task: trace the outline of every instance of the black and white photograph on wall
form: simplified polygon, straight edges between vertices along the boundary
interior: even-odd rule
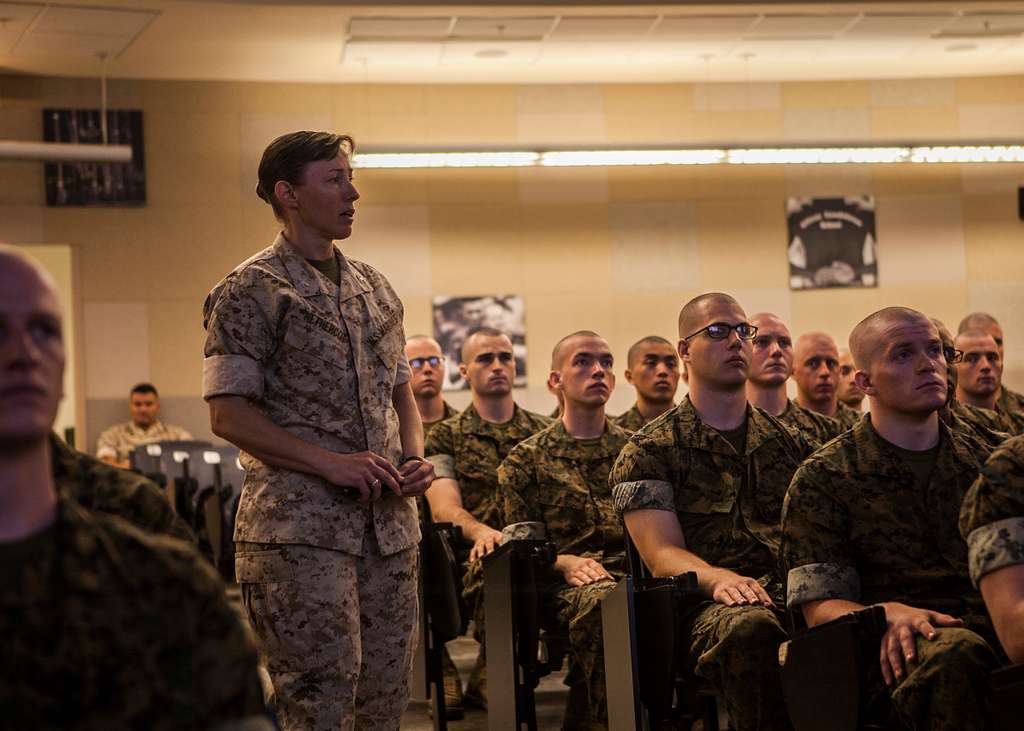
[[[108,110],[106,114],[107,142],[112,145],[131,145],[133,160],[129,163],[45,163],[44,169],[47,206],[140,206],[146,204],[146,190],[142,112],[138,110]],[[88,144],[103,144],[102,116],[100,109],[43,109],[44,141],[49,142]]]
[[[873,196],[850,196],[829,198],[787,198],[788,254],[791,290],[843,287],[878,287],[878,279],[875,204]]]
[[[446,376],[444,382],[444,390],[464,390],[470,387],[459,371],[461,347],[470,333],[482,327],[490,327],[507,334],[512,341],[516,367],[515,387],[526,387],[526,345],[525,312],[523,297],[516,295],[459,296],[436,296],[433,300],[434,335],[446,357]]]

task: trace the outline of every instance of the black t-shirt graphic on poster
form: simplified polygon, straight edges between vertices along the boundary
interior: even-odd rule
[[[806,289],[836,287],[875,287],[878,283],[874,198],[870,196],[851,197],[841,198],[791,198],[787,200],[788,250],[791,289]]]

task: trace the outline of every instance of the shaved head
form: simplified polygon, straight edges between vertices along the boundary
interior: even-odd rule
[[[589,330],[581,330],[572,333],[560,339],[555,345],[552,352],[551,370],[560,370],[563,364],[565,358],[571,351],[570,345],[574,339],[582,337],[603,339],[599,334]]]
[[[705,293],[687,302],[679,313],[678,322],[679,338],[686,338],[706,325],[705,318],[705,312],[709,307],[722,304],[739,306],[738,302],[730,295],[722,293]]]
[[[884,348],[886,341],[886,333],[895,326],[927,322],[931,327],[935,327],[925,314],[909,308],[896,306],[884,308],[873,313],[857,324],[851,333],[849,340],[849,346],[858,370],[867,371],[875,358]]]
[[[795,343],[795,350],[798,361],[802,353],[805,353],[807,350],[821,346],[825,346],[835,350],[837,358],[838,356],[838,347],[832,337],[826,333],[814,331],[802,334],[797,339]]]
[[[958,329],[958,335],[969,330],[979,330],[987,332],[992,327],[1000,328],[998,321],[994,317],[987,313],[981,312],[974,312],[963,318],[959,324]]]
[[[645,352],[653,345],[663,345],[667,346],[674,351],[674,345],[669,341],[661,336],[653,335],[649,335],[639,340],[631,346],[627,354],[627,368],[631,369],[635,366],[637,361],[644,356]]]
[[[460,349],[460,356],[461,364],[467,364],[471,358],[472,352],[478,341],[483,339],[503,337],[511,343],[511,339],[504,333],[498,329],[487,327],[482,327],[474,330],[467,336]]]

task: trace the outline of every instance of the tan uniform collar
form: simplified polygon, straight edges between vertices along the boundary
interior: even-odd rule
[[[497,424],[484,420],[479,414],[472,403],[460,415],[464,432],[499,437],[516,437],[522,440],[532,435],[536,431],[526,417],[526,412],[514,403],[513,417],[506,423]]]
[[[715,430],[703,423],[687,395],[675,410],[683,432],[688,435],[687,446],[709,452],[730,455],[736,455],[728,441]],[[746,450],[744,456],[748,456],[766,443],[780,436],[780,428],[759,410],[751,407],[748,402],[747,409],[747,427]]]
[[[274,253],[281,261],[292,285],[302,296],[307,297],[323,294],[330,296],[335,293],[333,282],[329,282],[317,272],[285,237],[283,233],[279,233],[273,244]],[[343,301],[359,295],[371,292],[372,288],[363,275],[350,266],[348,260],[336,247],[332,247],[335,255],[339,260],[341,274],[339,299]]]
[[[903,460],[887,440],[881,437],[873,427],[869,413],[850,430],[858,456],[872,453],[885,455],[883,459],[858,460],[858,472],[862,474],[875,474],[892,478],[906,478],[909,472]],[[978,470],[979,458],[967,442],[940,419],[939,423],[940,437],[936,466],[932,479],[941,478],[950,478],[961,473]]]
[[[539,433],[537,438],[539,447],[552,456],[574,459],[580,459],[583,452],[578,439],[569,434],[561,419],[557,419],[551,426]],[[628,439],[628,433],[618,428],[606,417],[604,430],[599,442],[593,451],[588,452],[588,456],[596,459],[615,456],[620,452],[623,445]]]

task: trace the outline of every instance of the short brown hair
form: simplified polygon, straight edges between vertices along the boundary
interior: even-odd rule
[[[298,131],[280,136],[271,142],[264,151],[258,169],[258,180],[255,193],[263,200],[271,205],[277,218],[282,219],[283,215],[274,195],[274,188],[277,182],[282,180],[295,185],[300,184],[306,166],[314,162],[334,159],[342,149],[349,157],[354,153],[355,143],[351,136],[326,132]]]

